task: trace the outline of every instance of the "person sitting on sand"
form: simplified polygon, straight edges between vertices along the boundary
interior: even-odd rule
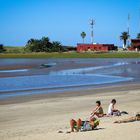
[[[83,121],[79,118],[76,122],[74,119],[71,119],[70,122],[71,132],[74,132],[75,129],[77,132],[80,131],[89,131],[95,129],[99,124],[99,120],[97,118],[93,117],[91,121],[91,119],[88,121]]]
[[[113,116],[112,115],[116,116],[120,116],[121,114],[119,110],[115,109],[116,100],[114,99],[113,98],[108,108],[108,115],[109,115]]]
[[[103,109],[101,105],[101,102],[100,101],[96,101],[96,107],[95,108],[91,114],[92,116],[91,117],[96,115],[98,117],[103,117],[105,115]]]
[[[116,123],[125,123],[137,121],[140,121],[140,113],[137,113],[135,117],[132,117],[130,118],[117,121],[113,122]]]

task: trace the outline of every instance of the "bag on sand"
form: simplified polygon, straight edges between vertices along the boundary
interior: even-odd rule
[[[117,112],[113,112],[113,116],[121,116],[121,115],[120,111],[115,111]]]

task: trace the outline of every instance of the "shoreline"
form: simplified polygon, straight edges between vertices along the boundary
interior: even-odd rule
[[[130,91],[134,90],[138,90],[140,86],[140,83],[134,82],[128,82],[124,83],[120,83],[112,85],[104,86],[91,87],[80,89],[76,89],[65,91],[52,92],[46,93],[41,93],[41,90],[39,94],[35,94],[23,95],[10,97],[4,98],[0,98],[0,105],[12,104],[19,103],[29,102],[32,101],[46,99],[57,99],[73,97],[85,96],[89,95],[93,95],[110,92],[110,91],[113,92],[118,91],[116,92],[126,91],[130,90]],[[7,94],[6,92],[5,94]]]

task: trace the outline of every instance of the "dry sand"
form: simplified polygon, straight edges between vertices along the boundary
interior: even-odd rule
[[[0,140],[126,140],[140,140],[140,122],[136,122],[124,124],[113,124],[113,121],[132,116],[134,116],[135,112],[140,112],[140,89],[134,89],[129,87],[132,85],[128,85],[129,88],[126,86],[125,90],[118,90],[122,87],[116,87],[115,90],[110,90],[110,92],[103,92],[103,88],[101,93],[95,94],[93,89],[87,89],[80,91],[70,91],[76,94],[77,93],[85,93],[85,95],[77,96],[63,96],[55,98],[46,98],[38,100],[31,100],[24,102],[18,103],[14,102],[11,104],[6,104],[0,105]],[[70,130],[69,125],[69,121],[72,117],[76,119],[79,118],[85,119],[88,117],[95,105],[95,100],[101,100],[105,111],[107,111],[107,107],[109,103],[112,98],[116,98],[118,102],[116,107],[123,111],[124,110],[129,112],[129,115],[125,115],[120,117],[110,117],[112,118],[106,117],[101,119],[100,122],[99,130],[97,130],[86,132],[81,132],[68,134],[64,133],[69,130]],[[59,130],[63,131],[63,133],[58,133]]]

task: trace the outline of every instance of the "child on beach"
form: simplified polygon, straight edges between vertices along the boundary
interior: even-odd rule
[[[114,99],[113,98],[108,108],[108,115],[109,115],[113,116],[112,115],[116,116],[120,116],[121,114],[119,110],[115,109],[116,100]]]
[[[91,114],[91,118],[95,116],[99,117],[103,117],[105,115],[103,109],[101,105],[101,102],[100,101],[96,101],[96,106],[92,113]]]

